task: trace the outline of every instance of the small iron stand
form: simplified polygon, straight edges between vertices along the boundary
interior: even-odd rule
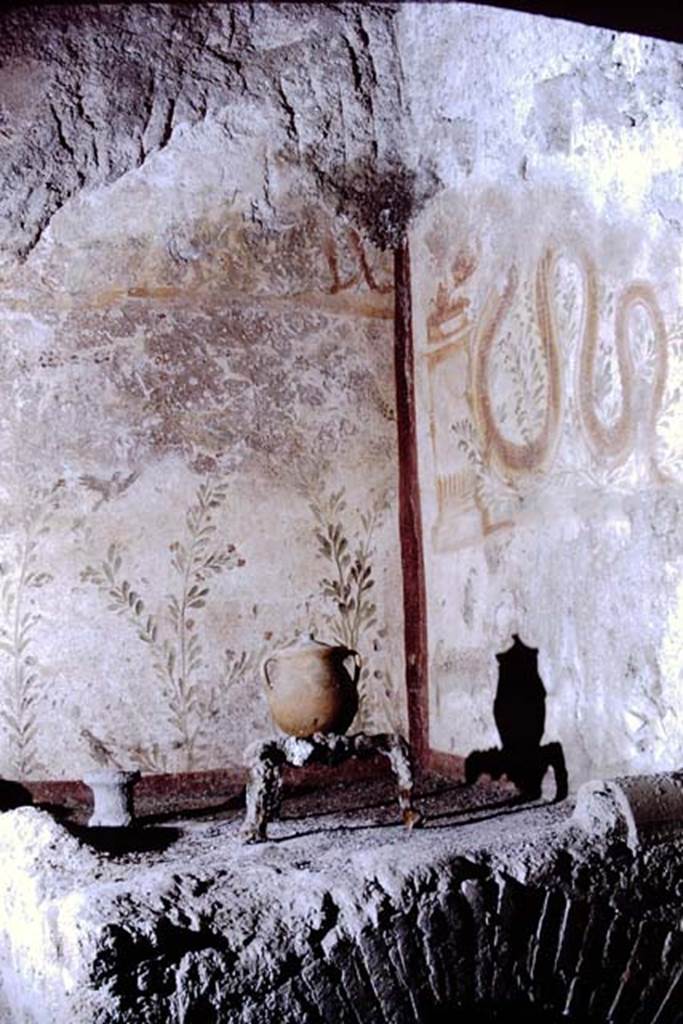
[[[279,814],[281,790],[281,772],[284,765],[299,767],[315,764],[334,766],[354,757],[369,757],[379,752],[389,760],[398,785],[398,802],[404,824],[410,829],[419,824],[421,816],[412,806],[413,777],[409,745],[402,736],[392,733],[369,735],[361,732],[351,736],[319,733],[303,738],[289,736],[251,744],[245,752],[245,763],[249,770],[249,778],[246,793],[246,818],[240,834],[245,844],[267,841],[267,824]]]

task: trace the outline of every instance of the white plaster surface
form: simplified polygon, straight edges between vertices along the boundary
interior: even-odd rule
[[[428,203],[411,233],[421,487],[429,603],[431,743],[436,749],[460,753],[498,743],[491,711],[496,685],[495,652],[507,648],[514,631],[539,651],[539,667],[548,692],[546,738],[563,741],[573,784],[599,773],[676,768],[683,738],[680,588],[682,547],[683,419],[681,415],[683,274],[681,257],[683,181],[678,165],[683,139],[680,45],[464,4],[407,9],[400,26],[405,46],[429,47],[431,74],[406,76],[419,152],[432,154],[448,191]],[[627,441],[618,452],[599,448],[587,429],[586,401],[593,401],[598,423],[610,430],[622,415],[625,387],[631,404]],[[633,306],[626,322],[626,382],[617,368],[618,304],[640,287],[652,298],[653,315]],[[587,343],[587,266],[595,284],[597,354],[589,383],[581,354]],[[486,340],[487,318],[509,284],[516,273],[509,305]],[[487,392],[500,445],[485,422],[482,393]],[[483,377],[476,359],[488,344],[490,349]],[[557,364],[557,385],[553,385],[549,356],[551,349]],[[546,289],[546,320],[537,297]],[[476,73],[466,58],[477,52]],[[544,280],[544,259],[554,260]],[[550,331],[555,347],[543,347]]]

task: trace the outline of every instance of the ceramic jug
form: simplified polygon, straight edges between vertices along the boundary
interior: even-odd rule
[[[357,687],[362,665],[360,654],[343,646],[333,646],[315,639],[312,633],[298,638],[266,659],[262,666],[270,712],[276,725],[287,734],[299,737],[311,736],[315,733],[344,733],[351,723],[358,709],[358,696]],[[344,663],[353,658],[354,666],[352,677]]]

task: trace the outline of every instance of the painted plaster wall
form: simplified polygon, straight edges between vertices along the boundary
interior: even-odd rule
[[[411,234],[421,485],[428,597],[431,745],[460,754],[498,744],[492,714],[497,668],[493,654],[509,646],[513,631],[539,650],[539,666],[548,694],[547,738],[563,741],[574,782],[593,773],[679,765],[683,732],[681,705],[683,442],[680,399],[683,374],[683,272],[681,264],[683,185],[681,178],[683,53],[680,47],[536,18],[463,6],[407,11],[403,45],[429,49],[431,76],[411,82],[411,110],[446,191],[423,212]],[[477,52],[476,70],[465,56]]]
[[[379,134],[363,106],[364,55],[353,57],[353,24],[335,36],[334,17],[314,8],[298,17],[243,5],[188,14],[168,7],[43,14],[17,12],[5,38],[3,240],[0,292],[0,499],[0,774],[6,777],[77,777],[94,765],[136,765],[147,771],[193,770],[239,764],[245,744],[272,732],[259,673],[261,658],[302,630],[358,647],[365,660],[359,725],[372,731],[404,726],[399,550],[396,503],[392,264],[340,213],[333,194],[318,179],[343,140],[359,158]],[[315,168],[316,119],[329,108],[324,99],[291,100],[298,89],[339,87],[357,60],[360,81]],[[43,20],[62,16],[65,31],[44,31],[42,63],[34,58]],[[16,201],[21,168],[32,203]],[[24,76],[33,86],[31,105],[17,86]],[[365,110],[361,140],[356,103]],[[323,45],[332,64],[319,61]]]
[[[74,776],[96,763],[139,764],[150,770],[219,766],[237,759],[245,742],[269,729],[256,669],[262,653],[304,627],[357,640],[368,659],[366,725],[382,728],[404,718],[389,256],[411,216],[439,191],[412,231],[421,421],[420,448],[430,600],[433,744],[460,752],[492,742],[493,655],[515,626],[541,649],[541,669],[550,693],[548,731],[566,741],[575,777],[593,769],[674,764],[679,747],[680,647],[675,623],[680,551],[680,446],[675,417],[680,374],[681,50],[667,44],[471,5],[112,5],[4,11],[0,47],[0,265],[2,525],[0,773]],[[334,584],[359,588],[350,575],[357,551],[375,584],[339,617]],[[594,290],[588,334],[581,310]]]

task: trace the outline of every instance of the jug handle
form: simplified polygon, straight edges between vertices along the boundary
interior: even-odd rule
[[[268,674],[268,666],[272,660],[273,662],[274,656],[270,655],[265,658],[261,665],[261,671],[264,678],[268,687],[272,690],[273,684]]]
[[[359,680],[363,664],[362,659],[359,653],[352,649],[346,649],[343,660],[344,661],[350,657],[354,658],[355,667],[355,671],[353,679],[353,685],[356,686]]]

